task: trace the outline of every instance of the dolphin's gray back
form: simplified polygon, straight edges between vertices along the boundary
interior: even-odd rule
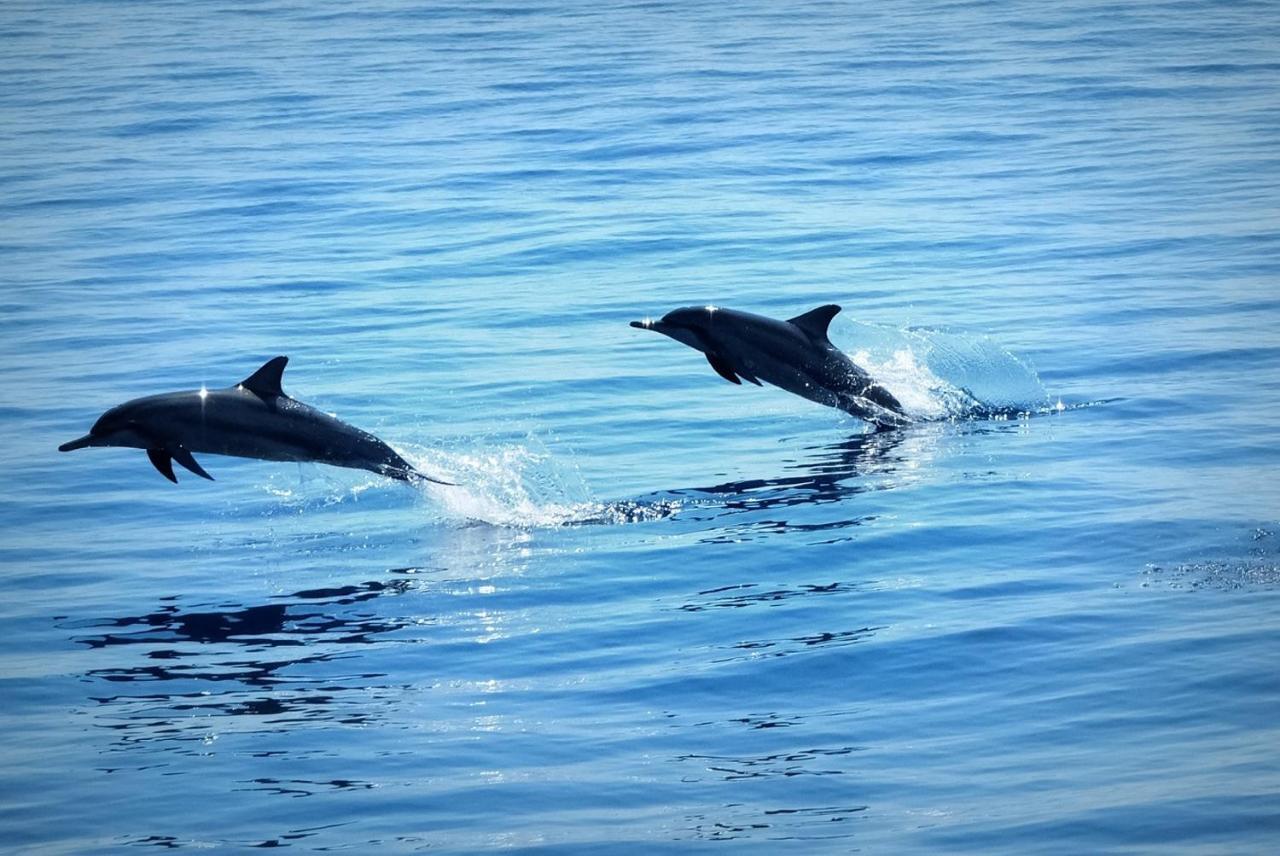
[[[226,389],[172,393],[131,401],[137,420],[168,442],[177,443],[191,452],[217,454],[283,461],[315,461],[405,477],[413,468],[383,441],[322,411],[283,395],[264,397],[239,386]]]
[[[711,329],[713,338],[718,340],[725,355],[735,367],[741,366],[747,373],[794,393],[813,398],[805,390],[816,385],[833,393],[860,388],[869,378],[866,372],[856,365],[824,336],[813,336],[789,322],[734,310],[718,310]]]
[[[901,424],[902,405],[826,337],[825,323],[808,330],[790,321],[783,321],[737,310],[717,309],[708,326],[708,343],[738,374],[750,380],[758,379],[820,404],[831,406],[880,424]]]

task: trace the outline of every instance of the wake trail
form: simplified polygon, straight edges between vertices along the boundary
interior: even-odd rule
[[[1066,404],[1051,397],[1032,366],[986,336],[929,327],[891,328],[848,319],[836,319],[840,339],[857,343],[845,349],[851,358],[897,398],[910,422],[888,430],[889,435],[911,434],[911,423],[981,420],[1000,421],[1059,413],[1105,403],[1095,401]],[[457,484],[416,483],[429,515],[443,521],[521,529],[641,523],[670,517],[699,500],[668,494],[614,501],[598,501],[587,487],[572,457],[554,456],[538,438],[531,435],[518,442],[450,449],[409,446],[404,455],[414,468]]]

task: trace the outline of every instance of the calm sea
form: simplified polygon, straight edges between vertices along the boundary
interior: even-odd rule
[[[0,756],[0,847],[14,853],[71,854],[160,849],[488,853],[1274,853],[1280,835],[1280,6],[1274,2],[522,2],[11,2],[0,12]],[[143,394],[234,384],[277,353],[291,357],[285,390],[372,432],[460,487],[415,489],[355,470],[202,456],[215,481],[165,482],[137,449],[56,452],[110,406]],[[775,389],[725,384],[696,352],[627,323],[704,302],[786,318],[830,301],[844,306],[832,337],[912,407],[917,425],[871,436],[861,422]],[[1027,414],[1003,419],[958,419],[970,400]]]

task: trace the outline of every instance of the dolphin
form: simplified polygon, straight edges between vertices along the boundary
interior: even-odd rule
[[[288,357],[276,356],[239,384],[224,389],[183,391],[133,399],[106,411],[85,436],[59,446],[62,453],[92,446],[143,448],[154,467],[170,481],[178,482],[173,469],[174,461],[200,477],[213,480],[192,455],[197,452],[279,461],[311,461],[364,470],[407,482],[422,480],[448,485],[454,484],[421,474],[379,438],[285,395],[280,384]]]
[[[656,320],[631,321],[630,326],[662,333],[703,353],[714,370],[728,381],[739,385],[743,379],[760,386],[762,380],[807,399],[839,409],[875,424],[879,428],[902,427],[910,422],[898,400],[843,353],[828,339],[828,326],[841,307],[830,303],[785,321],[741,311],[711,306],[679,308]]]

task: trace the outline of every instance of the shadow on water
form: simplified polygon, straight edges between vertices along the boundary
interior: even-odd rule
[[[220,731],[290,731],[309,724],[367,725],[379,718],[378,708],[393,703],[394,690],[383,673],[343,669],[342,661],[350,658],[354,647],[417,641],[403,632],[432,622],[428,619],[380,616],[369,608],[371,600],[403,594],[413,588],[412,568],[398,569],[406,578],[306,590],[276,597],[271,603],[215,609],[182,609],[176,595],[162,599],[163,606],[146,614],[80,621],[61,625],[69,629],[101,631],[72,637],[73,641],[108,654],[117,663],[86,671],[85,678],[122,689],[120,693],[89,696],[98,705],[97,724],[116,733],[116,749],[151,743],[168,744],[176,751],[197,755],[199,745],[211,742],[212,727]],[[317,787],[364,787],[360,782],[312,782]],[[279,782],[255,782],[267,788],[283,787]]]

